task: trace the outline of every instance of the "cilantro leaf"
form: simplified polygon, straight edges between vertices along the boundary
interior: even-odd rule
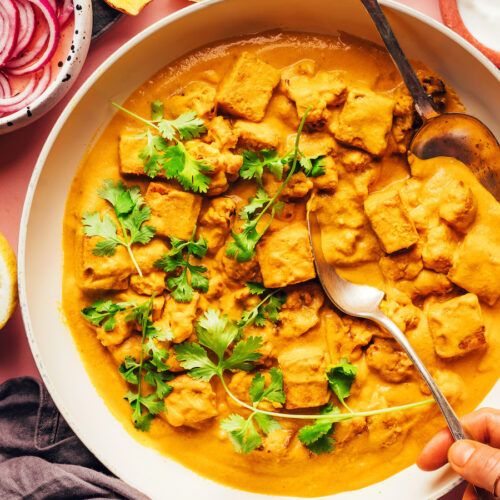
[[[281,426],[277,420],[271,416],[266,414],[260,413],[254,413],[254,420],[265,435],[266,435],[275,430],[281,429]]]
[[[243,328],[254,324],[257,326],[261,327],[265,325],[266,320],[276,323],[279,319],[279,312],[281,308],[286,301],[286,294],[280,289],[268,289],[259,283],[248,282],[246,285],[252,295],[264,296],[260,302],[254,307],[248,311],[244,311],[241,318],[238,323],[239,328]]]
[[[226,316],[213,309],[208,309],[198,322],[196,328],[198,339],[200,344],[206,347],[215,353],[219,359],[223,359],[224,354],[229,345],[233,343],[239,333],[237,326]]]
[[[106,180],[98,193],[101,198],[105,200],[112,206],[122,234],[117,235],[117,226],[110,216],[106,214],[101,217],[98,213],[86,214],[81,218],[85,235],[90,237],[97,236],[102,238],[93,249],[93,253],[98,256],[114,256],[117,245],[122,245],[126,248],[133,263],[141,277],[142,272],[134,256],[132,248],[132,244],[148,244],[155,234],[155,229],[144,224],[150,217],[150,208],[146,205],[138,187],[126,188],[121,181],[115,183],[111,180]]]
[[[262,439],[257,431],[251,418],[245,420],[241,415],[235,414],[231,414],[230,416],[221,421],[221,428],[226,431],[237,452],[247,454],[259,447],[262,443]]]
[[[249,390],[249,395],[255,406],[262,401],[267,400],[275,403],[284,404],[286,398],[283,387],[283,376],[281,371],[273,366],[270,370],[271,381],[266,389],[265,384],[265,377],[260,373],[256,374],[252,380]]]
[[[307,177],[318,177],[325,174],[325,156],[320,156],[313,158],[309,158],[301,155],[299,162],[300,166],[304,172]]]
[[[207,267],[194,265],[190,263],[190,257],[193,256],[199,259],[206,255],[208,248],[206,240],[202,238],[194,239],[195,229],[191,240],[187,241],[172,237],[170,239],[171,247],[170,251],[154,263],[155,267],[162,270],[168,274],[176,273],[175,275],[167,277],[167,285],[174,299],[178,302],[190,302],[193,298],[195,289],[205,293],[209,287],[209,279],[203,274],[207,272]]]
[[[351,387],[357,374],[357,367],[349,363],[346,358],[342,358],[339,364],[331,367],[327,373],[327,377],[330,388],[338,398],[343,405],[344,401],[350,394]]]
[[[154,416],[165,410],[164,402],[158,398],[155,392],[147,396],[144,396],[139,393],[134,393],[130,391],[124,396],[129,402],[133,410],[132,419],[137,429],[144,431],[149,430],[151,422]]]
[[[168,147],[168,145],[164,139],[160,136],[152,134],[150,130],[147,130],[144,135],[147,139],[146,144],[139,152],[138,157],[143,161],[145,174],[152,178],[156,177],[161,172],[164,167],[165,161],[164,155]]]
[[[104,330],[108,332],[113,330],[116,325],[116,314],[121,311],[123,311],[132,304],[127,302],[114,303],[110,300],[98,300],[91,305],[82,309],[81,314],[86,320],[95,326],[103,326]]]
[[[255,179],[259,185],[262,185],[262,177],[264,172],[264,168],[267,168],[277,179],[281,180],[283,175],[284,161],[278,154],[278,152],[274,150],[263,149],[258,152],[247,150],[243,151],[243,163],[239,173],[241,178],[246,179]]]
[[[253,362],[261,358],[262,354],[257,350],[262,347],[263,338],[259,336],[257,337],[249,337],[243,340],[240,340],[235,346],[231,355],[225,360],[223,365],[225,369],[248,371],[253,368]]]
[[[131,384],[137,385],[139,380],[138,373],[140,369],[140,363],[130,356],[127,356],[124,361],[119,368],[119,372],[125,381]]]
[[[201,380],[208,381],[215,375],[219,375],[219,369],[209,358],[206,350],[200,345],[196,343],[184,342],[175,346],[176,357],[178,361],[185,369],[189,370],[189,374],[194,378]]]
[[[334,420],[330,421],[327,419],[318,419],[313,424],[302,427],[299,432],[298,435],[299,440],[311,451],[316,454],[331,452],[334,448],[335,441],[331,436],[333,432],[333,426]],[[337,415],[340,413],[339,409],[328,403],[320,412],[321,415]]]

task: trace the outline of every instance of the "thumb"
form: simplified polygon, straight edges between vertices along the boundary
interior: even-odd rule
[[[454,443],[450,448],[448,454],[448,460],[453,469],[465,479],[473,484],[482,488],[492,493],[496,496],[500,494],[500,450],[478,442],[467,440],[462,440]]]

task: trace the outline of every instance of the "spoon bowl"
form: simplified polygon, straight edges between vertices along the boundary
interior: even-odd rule
[[[413,138],[409,148],[411,153],[421,159],[427,159],[442,156],[455,158],[467,165],[485,188],[498,200],[500,199],[500,163],[499,144],[493,133],[479,120],[472,116],[460,113],[446,113],[432,117],[418,130]]]

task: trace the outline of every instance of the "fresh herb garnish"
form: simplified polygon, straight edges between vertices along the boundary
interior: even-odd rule
[[[281,428],[280,424],[271,416],[253,411],[246,419],[238,414],[233,414],[221,421],[221,428],[227,432],[236,451],[243,453],[249,453],[262,445],[262,439],[259,430],[265,435],[269,434],[272,431]],[[285,394],[283,388],[283,377],[281,371],[276,368],[271,368],[270,373],[271,380],[267,388],[265,385],[265,378],[260,372],[253,377],[249,392],[252,403],[255,408],[263,401],[281,404],[285,403]]]
[[[113,102],[115,107],[156,130],[160,135],[153,135],[149,129],[143,135],[148,141],[139,153],[139,158],[143,160],[145,174],[153,178],[162,171],[167,179],[176,179],[184,189],[202,193],[207,192],[211,180],[205,174],[213,170],[211,166],[193,157],[187,150],[182,141],[192,139],[204,134],[207,130],[202,120],[196,116],[195,112],[191,111],[184,113],[172,121],[164,118],[164,108],[161,101],[153,101],[151,105],[151,120],[148,120]]]
[[[394,407],[368,411],[341,413],[333,408],[316,415],[274,412],[260,409],[258,405],[263,399],[281,404],[286,400],[282,385],[282,376],[280,370],[272,370],[271,383],[265,388],[265,379],[261,374],[254,377],[250,390],[251,405],[240,400],[232,392],[225,381],[224,374],[226,370],[233,370],[249,371],[255,367],[254,363],[260,359],[262,353],[258,352],[262,345],[262,339],[258,337],[251,337],[241,340],[241,332],[236,323],[217,311],[210,309],[200,319],[196,328],[198,342],[185,342],[175,346],[176,358],[192,377],[200,380],[209,381],[216,375],[228,395],[238,405],[251,411],[251,418],[247,419],[239,415],[232,415],[224,421],[223,429],[229,433],[236,450],[246,453],[261,445],[261,437],[255,423],[264,434],[277,427],[277,422],[269,419],[280,418],[302,420],[314,420],[316,425],[323,421],[327,423],[322,432],[314,431],[318,437],[314,439],[313,430],[305,429],[303,437],[316,452],[333,446],[333,442],[321,437],[325,436],[329,438],[333,423],[360,417],[365,417],[418,407],[434,401],[431,399]],[[215,357],[215,362],[211,358],[208,351]]]
[[[229,243],[226,249],[226,255],[235,259],[239,262],[243,262],[251,260],[255,253],[255,247],[270,226],[272,220],[282,207],[282,204],[277,200],[295,172],[299,161],[299,141],[309,110],[308,108],[303,115],[296,134],[294,151],[291,157],[291,165],[285,178],[282,182],[273,196],[264,195],[265,190],[259,190],[257,194],[258,201],[254,199],[250,200],[251,209],[247,207],[243,209],[244,217],[240,232],[231,231],[233,241]],[[263,228],[259,231],[257,227],[262,218],[266,213],[270,213],[269,219]],[[251,172],[258,177],[258,172],[260,168],[256,166],[253,170],[246,170],[249,177]]]
[[[333,431],[333,426],[335,419],[330,420],[326,418],[324,419],[317,419],[313,424],[302,427],[299,432],[298,435],[299,440],[311,451],[316,454],[327,453],[333,451],[335,442],[332,437]],[[340,414],[339,409],[330,404],[329,404],[320,410],[320,415],[327,416],[331,415],[336,416]]]
[[[208,292],[209,282],[208,278],[203,274],[207,272],[207,267],[199,265],[195,265],[190,262],[190,258],[193,257],[200,259],[206,255],[208,249],[206,240],[202,238],[195,240],[195,228],[189,241],[184,240],[171,236],[170,238],[171,248],[169,252],[154,263],[155,267],[169,273],[175,273],[176,275],[167,278],[167,284],[173,298],[178,302],[190,302],[193,298],[194,290],[198,290],[202,292]]]
[[[166,383],[174,378],[167,368],[168,352],[156,343],[171,339],[171,332],[162,331],[154,326],[150,318],[152,314],[153,298],[146,302],[133,308],[128,317],[129,321],[137,321],[140,326],[142,334],[142,347],[139,361],[128,356],[119,369],[120,373],[127,382],[135,386],[134,390],[128,391],[125,397],[129,402],[133,410],[132,419],[136,428],[145,431],[149,430],[151,422],[156,415],[165,410],[164,399],[172,390],[171,386]],[[143,394],[143,380],[153,387],[155,391],[150,394]]]
[[[351,411],[345,402],[345,400],[350,394],[351,387],[357,374],[357,367],[349,363],[346,358],[342,358],[338,364],[330,368],[327,372],[327,378],[330,387],[341,403],[350,411]]]
[[[286,300],[286,295],[282,289],[269,289],[263,286],[261,283],[247,282],[246,285],[252,295],[262,297],[259,303],[251,309],[243,312],[241,318],[238,322],[238,327],[243,328],[254,324],[262,328],[267,320],[275,324],[279,319],[279,312]]]
[[[277,179],[282,180],[284,166],[288,161],[288,156],[281,158],[276,150],[263,149],[257,152],[256,151],[246,150],[243,153],[243,163],[239,173],[242,179],[255,179],[259,186],[262,186],[262,177],[266,167]]]
[[[318,177],[325,174],[325,156],[320,156],[313,158],[309,158],[301,155],[299,162],[302,169],[307,177]]]
[[[151,216],[150,208],[146,205],[140,191],[139,187],[126,188],[121,181],[115,183],[111,180],[106,180],[98,193],[100,197],[108,202],[113,208],[117,219],[121,235],[117,231],[117,227],[113,219],[107,213],[101,216],[98,212],[85,214],[82,218],[85,235],[90,237],[97,236],[102,238],[94,247],[93,254],[97,256],[111,256],[115,254],[117,246],[122,245],[126,248],[131,259],[138,273],[142,278],[142,272],[134,256],[132,248],[132,244],[148,244],[155,234],[155,228],[144,224]]]
[[[130,302],[125,302],[115,303],[110,300],[98,300],[91,305],[82,309],[81,313],[84,318],[94,326],[102,326],[105,331],[108,332],[112,331],[116,325],[116,314],[127,309],[133,304]]]

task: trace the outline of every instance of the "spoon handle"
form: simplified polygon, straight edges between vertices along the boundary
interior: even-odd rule
[[[452,435],[455,440],[467,439],[468,437],[453,409],[439,388],[431,375],[415,351],[406,337],[394,322],[379,311],[370,318],[391,334],[407,354],[417,369],[428,386],[434,398],[438,404],[445,419]]]
[[[419,372],[429,388],[441,411],[446,421],[454,440],[470,439],[469,435],[463,428],[456,414],[446,398],[439,388],[431,375],[403,333],[395,323],[380,311],[379,311],[368,317],[390,333],[405,351]],[[472,485],[473,490],[479,500],[487,500],[493,497],[488,492],[482,489]]]
[[[428,120],[438,115],[433,106],[432,101],[426,93],[415,72],[410,64],[397,40],[393,31],[377,0],[361,0],[367,11],[374,23],[386,47],[398,69],[414,101],[416,111],[424,121]]]

